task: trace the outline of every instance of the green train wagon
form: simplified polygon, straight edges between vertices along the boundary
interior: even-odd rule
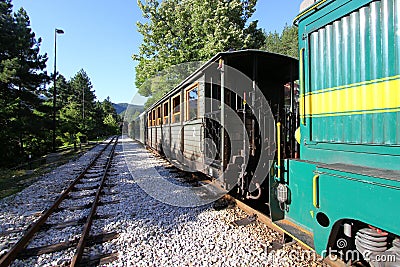
[[[301,13],[295,20],[299,30],[300,68],[300,133],[297,138],[300,145],[300,159],[285,159],[281,177],[276,177],[271,191],[279,195],[280,203],[271,211],[272,219],[281,227],[324,256],[337,255],[347,262],[364,261],[373,266],[400,266],[400,227],[399,218],[400,196],[400,0],[369,1],[365,0],[322,0],[314,3]]]

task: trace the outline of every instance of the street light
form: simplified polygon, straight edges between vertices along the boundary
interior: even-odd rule
[[[52,145],[52,149],[54,153],[56,150],[56,92],[56,74],[57,76],[56,69],[56,46],[57,34],[64,34],[64,31],[61,29],[57,29],[56,27],[55,31],[54,44],[54,66],[53,85],[53,126]]]

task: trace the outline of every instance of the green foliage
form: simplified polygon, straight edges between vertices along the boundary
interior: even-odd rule
[[[80,111],[76,102],[71,102],[61,108],[59,117],[59,121],[58,126],[59,134],[57,135],[66,136],[67,140],[72,140],[70,141],[74,142],[76,134],[81,130],[82,116]],[[65,142],[65,139],[62,140]]]
[[[36,39],[30,27],[30,21],[26,11],[22,8],[15,13],[12,12],[11,0],[0,0],[0,143],[0,166],[11,166],[27,160],[27,156],[31,155],[35,158],[48,152],[51,148],[51,143],[54,85],[47,90],[45,86],[49,83],[50,79],[45,70],[48,56],[39,54],[41,39]],[[93,138],[118,133],[120,120],[109,98],[102,103],[97,101],[90,79],[84,70],[80,70],[69,82],[61,75],[57,75],[56,84],[56,89],[57,100],[56,104],[57,118],[57,141],[59,145],[75,143],[83,137]]]
[[[146,84],[148,80],[159,72],[164,71],[171,66],[186,62],[199,61],[205,61],[217,53],[231,49],[260,48],[264,43],[264,37],[262,31],[257,28],[257,21],[247,22],[255,10],[256,0],[238,0],[222,1],[200,0],[166,0],[162,1],[152,0],[147,0],[143,3],[139,0],[138,4],[147,22],[137,24],[138,30],[143,36],[143,42],[140,47],[139,54],[133,55],[133,59],[139,61],[136,70],[136,85],[139,89],[139,93],[144,96],[153,96],[145,106],[156,101],[165,93],[173,88],[164,86],[154,86],[154,81]],[[159,78],[155,82],[160,83]],[[187,71],[182,74],[191,73]]]
[[[44,86],[48,81],[49,77],[45,71],[47,56],[39,54],[41,39],[37,40],[30,27],[30,21],[26,11],[22,8],[13,14],[11,1],[8,0],[4,1],[0,1],[0,135],[1,142],[0,153],[0,165],[6,165],[15,163],[26,158],[28,154],[41,154],[48,144],[45,140],[47,139],[49,132],[47,131],[48,121],[46,114],[48,110],[39,95],[44,92]]]
[[[122,121],[122,120],[119,115],[118,115],[112,102],[111,102],[109,97],[107,97],[102,103],[101,105],[103,110],[104,117],[103,122],[102,122],[105,127],[106,131],[107,131],[111,134],[116,133],[119,131],[119,126]]]
[[[281,54],[290,56],[298,59],[298,30],[296,26],[287,26],[287,24],[280,35],[276,32],[265,34],[265,44],[262,49],[267,51]]]
[[[74,92],[70,84],[63,75],[59,74],[58,73],[56,80],[56,102],[57,100],[56,106],[58,110],[62,107],[68,104],[69,100],[69,99]],[[52,106],[52,101],[53,95],[54,85],[52,85],[45,93],[46,96],[50,99],[51,99],[51,104]]]
[[[111,114],[107,114],[103,121],[103,124],[108,128],[110,132],[117,130],[119,125],[115,117]]]
[[[145,90],[150,92],[150,96],[146,102],[143,108],[148,108],[149,107],[158,100],[166,93],[179,84],[187,77],[201,66],[204,62],[198,62],[189,62],[168,67],[162,71],[158,72],[155,76],[151,78],[146,80],[139,89],[139,92]]]
[[[96,101],[96,97],[90,79],[85,71],[82,68],[70,81],[66,81],[64,77],[59,76],[57,80],[57,91],[59,95],[58,100],[59,118],[58,135],[63,143],[67,145],[81,141],[88,138],[95,139],[100,136],[104,136],[118,133],[120,120],[109,97],[102,102]]]

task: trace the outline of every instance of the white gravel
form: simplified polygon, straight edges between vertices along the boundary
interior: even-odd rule
[[[135,170],[131,174],[127,166],[124,162],[124,156],[119,146],[113,167],[119,170],[116,175],[109,178],[116,186],[112,189],[120,193],[112,198],[104,197],[110,200],[119,199],[121,203],[99,207],[98,214],[113,215],[108,219],[96,221],[96,227],[92,227],[92,234],[96,234],[115,231],[121,234],[118,238],[104,244],[95,246],[95,255],[99,250],[105,253],[118,252],[119,259],[109,264],[109,266],[295,266],[319,266],[324,265],[317,261],[295,258],[295,254],[300,256],[303,251],[297,244],[277,251],[267,253],[267,248],[272,242],[281,239],[280,235],[259,222],[242,227],[236,227],[231,223],[235,220],[243,218],[247,215],[238,208],[216,211],[209,205],[191,208],[185,208],[168,205],[154,199],[145,193],[138,185],[135,180]],[[124,151],[130,154],[130,159],[144,168],[160,165],[161,161],[155,158],[139,145],[135,143],[133,152]],[[167,171],[158,170],[169,179],[175,176]],[[289,251],[297,251],[289,256]],[[130,142],[126,138],[122,142]],[[167,195],[172,192],[163,192]],[[132,155],[138,156],[132,159]]]
[[[119,203],[98,206],[98,215],[107,215],[107,219],[98,219],[93,222],[91,234],[118,232],[119,237],[108,242],[87,248],[90,254],[95,255],[102,253],[118,253],[119,258],[107,266],[323,266],[321,262],[311,259],[302,259],[301,255],[305,251],[296,244],[268,253],[267,248],[272,242],[280,239],[280,235],[259,222],[237,228],[231,223],[235,220],[243,218],[247,215],[237,208],[215,211],[210,204],[199,207],[185,208],[168,205],[152,198],[141,189],[135,180],[135,171],[131,174],[126,164],[121,143],[116,147],[116,153],[107,183],[116,186],[104,188],[105,194],[100,198],[103,203],[119,200]],[[76,163],[70,163],[42,178],[35,184],[14,196],[0,201],[0,230],[26,226],[36,217],[26,213],[43,210],[48,204],[47,194],[61,191],[68,182],[68,176],[71,176],[72,164],[84,165],[93,153],[91,152]],[[60,266],[73,256],[73,249],[61,252],[44,255],[24,261],[16,261],[12,266]],[[133,144],[130,158],[137,156],[137,160],[144,168],[160,165],[161,161],[153,157],[140,144]],[[49,222],[56,223],[67,215],[68,220],[76,219],[76,212],[66,215],[69,211],[65,210],[51,216]],[[14,235],[10,235],[5,238],[0,237],[0,251],[9,247],[5,243]],[[62,236],[53,236],[54,240],[67,240],[69,233]],[[47,191],[48,185],[54,185],[55,190]],[[120,139],[120,142],[131,142],[128,138]],[[44,198],[37,199],[39,192]]]
[[[37,219],[41,213],[51,206],[54,200],[59,196],[60,192],[66,188],[83,168],[88,165],[93,158],[106,144],[100,144],[92,149],[76,160],[71,160],[70,162],[55,169],[49,173],[41,177],[33,184],[22,191],[13,195],[0,200],[0,256],[6,253],[11,246],[22,236],[22,232],[18,233],[6,234],[11,231],[25,229]]]

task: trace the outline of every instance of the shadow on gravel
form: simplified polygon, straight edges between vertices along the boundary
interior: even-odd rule
[[[103,198],[105,203],[118,200],[120,202],[109,205],[105,205],[98,208],[98,215],[107,217],[106,219],[96,220],[91,231],[93,235],[103,233],[116,232],[120,233],[120,237],[99,246],[110,253],[129,250],[131,262],[138,263],[141,259],[150,258],[146,253],[159,257],[158,250],[179,255],[178,251],[184,249],[200,250],[204,241],[216,238],[210,233],[210,229],[202,231],[211,227],[218,219],[217,215],[213,216],[214,208],[211,200],[208,204],[186,207],[175,205],[171,205],[159,200],[165,197],[170,200],[175,198],[179,204],[186,200],[181,196],[189,196],[181,193],[180,189],[189,190],[188,185],[179,181],[180,178],[164,169],[159,167],[160,162],[140,145],[136,143],[132,143],[128,150],[124,146],[124,152],[118,151],[119,154],[113,167],[118,171],[113,170],[109,182],[116,185],[108,190]],[[227,225],[222,231],[233,229],[233,225]],[[198,194],[192,198],[203,197]],[[211,196],[204,195],[205,200]],[[168,186],[163,187],[164,183],[168,183]],[[197,238],[196,244],[192,242]],[[128,164],[133,164],[128,169]],[[188,199],[189,203],[194,200]]]

